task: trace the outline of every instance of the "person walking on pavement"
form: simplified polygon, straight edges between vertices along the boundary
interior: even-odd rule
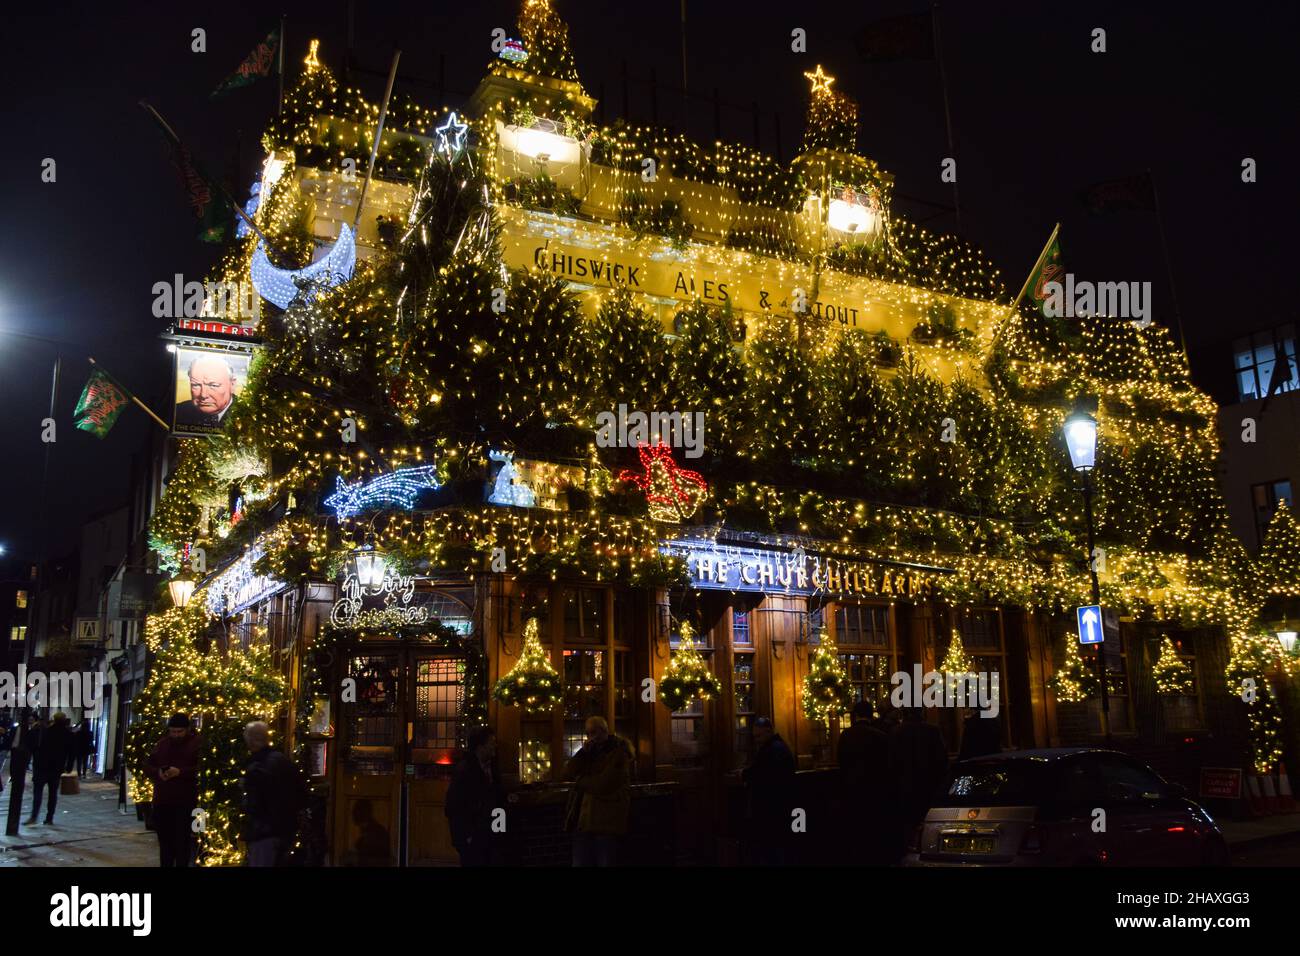
[[[492,825],[494,811],[505,806],[504,794],[495,762],[496,742],[494,731],[487,727],[480,727],[469,734],[467,751],[453,775],[446,798],[445,813],[449,821],[453,845],[457,848],[462,867],[487,866],[497,862]]]
[[[785,864],[795,798],[795,760],[787,745],[775,731],[773,723],[767,716],[755,719],[752,732],[755,749],[750,765],[741,774],[749,795],[751,852],[754,862],[760,865],[781,865]]]
[[[264,721],[253,721],[245,726],[244,738],[251,755],[246,765],[244,780],[245,839],[247,846],[247,865],[251,867],[270,867],[283,865],[297,835],[299,814],[306,806],[306,788],[298,769],[283,752],[270,746],[270,728]]]
[[[586,738],[583,745],[566,763],[562,779],[574,781],[574,793],[566,814],[565,829],[573,832],[573,866],[614,866],[619,838],[626,833],[631,801],[631,770],[635,757],[631,745],[623,738],[611,733],[604,718],[592,715],[585,723]]]
[[[92,733],[89,722],[84,717],[73,734],[68,761],[67,771],[71,772],[75,769],[79,777],[84,779],[86,775],[86,766],[92,747]]]
[[[40,814],[45,788],[49,789],[49,797],[45,819],[45,825],[53,825],[59,792],[60,780],[73,741],[68,718],[63,712],[55,712],[50,726],[41,733],[39,743],[33,757],[33,800],[28,825],[35,824]]]
[[[922,822],[946,780],[948,767],[947,748],[940,730],[925,720],[922,707],[902,707],[902,720],[890,738],[890,777],[898,783],[898,813],[893,844],[890,849],[891,863],[901,857],[909,833]]]
[[[3,774],[16,734],[17,724],[6,720],[4,726],[0,728],[0,794],[4,789]]]
[[[840,772],[840,793],[848,848],[853,864],[883,865],[889,862],[888,846],[894,812],[889,773],[889,737],[873,725],[873,709],[870,701],[859,701],[852,710],[852,725],[839,735],[838,760]]]
[[[158,835],[161,867],[188,867],[193,853],[192,814],[197,804],[197,776],[200,746],[200,739],[186,714],[178,713],[169,718],[167,733],[157,744],[146,762],[146,771],[153,784],[152,817]]]

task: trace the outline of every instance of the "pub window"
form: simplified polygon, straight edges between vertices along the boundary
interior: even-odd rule
[[[735,607],[732,613],[732,630],[733,644],[752,645],[752,635],[750,629],[750,612],[748,607]]]
[[[566,642],[589,644],[604,644],[606,639],[604,602],[605,594],[604,589],[592,588],[565,588],[563,594],[564,625]]]
[[[836,626],[839,645],[859,645],[887,647],[889,643],[887,623],[888,607],[877,605],[839,605],[836,610]]]
[[[394,657],[383,655],[357,655],[349,661],[348,676],[355,681],[355,701],[344,701],[341,725],[346,735],[345,759],[350,772],[365,775],[393,773],[396,755],[393,742],[396,737],[398,713],[398,664]]]
[[[448,768],[453,764],[459,741],[464,700],[465,662],[458,658],[433,658],[418,661],[415,676],[415,710],[412,728],[411,761],[416,766],[416,775],[422,777],[432,775],[439,768]]]
[[[545,644],[550,642],[550,615],[549,610],[550,596],[548,587],[533,585],[520,585],[519,593],[510,597],[507,627],[514,634],[522,635],[527,620],[532,616],[538,619],[540,641]]]
[[[585,721],[592,716],[605,716],[606,670],[607,651],[597,649],[576,649],[566,648],[563,653],[564,701],[564,757],[570,757],[581,748],[585,739]]]
[[[755,684],[754,664],[755,656],[754,652],[736,652],[733,661],[733,679],[735,716],[734,760],[737,768],[747,765],[752,747],[752,731],[754,718]]]
[[[1252,485],[1251,491],[1252,505],[1258,544],[1262,546],[1268,526],[1280,503],[1284,502],[1290,507],[1293,503],[1291,484],[1288,478]]]
[[[1187,666],[1190,673],[1190,679],[1184,691],[1176,694],[1160,694],[1167,729],[1173,731],[1200,729],[1203,725],[1199,704],[1199,678],[1194,643],[1190,635],[1171,635],[1170,640],[1180,661]],[[1161,650],[1156,650],[1157,657]]]
[[[674,765],[680,767],[699,767],[706,763],[709,751],[708,724],[706,717],[705,701],[695,698],[685,708],[671,714],[671,735]],[[695,646],[710,668],[714,667],[711,629],[701,626],[699,602],[693,592],[683,598],[673,597],[670,605],[673,616],[670,631],[670,653],[680,645],[681,621],[688,621],[693,625]]]

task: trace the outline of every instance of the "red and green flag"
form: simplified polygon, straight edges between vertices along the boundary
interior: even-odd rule
[[[75,427],[89,432],[100,438],[105,437],[129,400],[129,395],[107,375],[96,367],[93,371],[83,390],[74,412]]]
[[[277,69],[277,54],[280,41],[280,30],[278,27],[269,33],[265,39],[254,48],[240,65],[215,88],[210,97],[215,98],[231,90],[244,87],[272,74]]]
[[[1013,312],[1028,293],[1034,308],[1041,309],[1048,296],[1045,287],[1050,282],[1064,282],[1064,272],[1059,235],[1059,222],[1053,230],[1044,248],[1025,282],[1012,307]]]
[[[222,243],[230,238],[236,213],[228,195],[213,184],[213,180],[205,173],[191,152],[154,108],[142,101],[141,106],[152,116],[171,148],[171,156],[187,198],[188,203],[198,223],[198,238],[203,242]]]

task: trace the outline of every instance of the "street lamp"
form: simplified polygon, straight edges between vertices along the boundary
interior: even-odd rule
[[[386,568],[385,553],[377,548],[372,535],[368,535],[364,544],[352,550],[350,559],[356,578],[362,588],[372,589],[382,583]]]
[[[1072,466],[1081,476],[1084,501],[1087,533],[1087,563],[1089,570],[1093,605],[1101,606],[1100,590],[1095,563],[1095,537],[1092,504],[1093,488],[1090,476],[1096,464],[1097,422],[1093,416],[1081,410],[1076,410],[1065,419],[1063,431]],[[1096,643],[1099,678],[1100,710],[1101,727],[1107,749],[1111,747],[1111,740],[1103,622],[1102,641]]]
[[[175,607],[183,609],[188,603],[196,587],[196,581],[189,572],[187,562],[179,574],[167,584]]]
[[[1279,630],[1275,633],[1284,652],[1288,654],[1293,654],[1297,641],[1297,632],[1293,630]]]

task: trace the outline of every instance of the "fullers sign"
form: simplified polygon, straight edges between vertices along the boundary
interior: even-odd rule
[[[783,552],[734,547],[709,541],[673,540],[661,544],[661,553],[682,558],[686,563],[693,586],[700,589],[796,594],[827,593],[914,599],[931,594],[936,572],[897,566],[884,566],[863,562],[808,555],[801,551]]]

